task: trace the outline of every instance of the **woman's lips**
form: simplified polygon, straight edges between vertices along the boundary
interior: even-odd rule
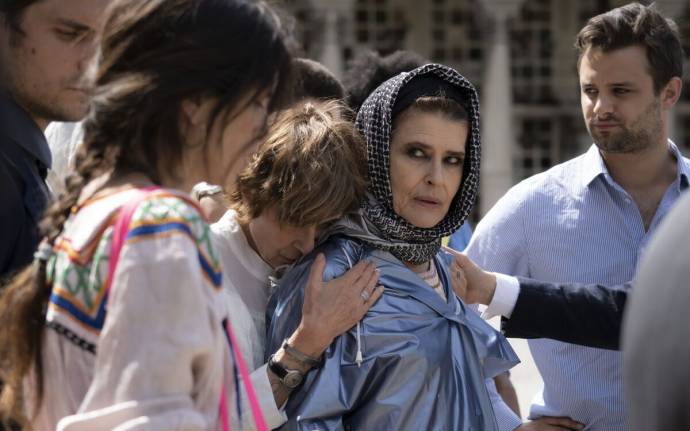
[[[440,206],[440,201],[432,198],[424,197],[416,197],[414,199],[416,203],[422,206],[433,208]]]

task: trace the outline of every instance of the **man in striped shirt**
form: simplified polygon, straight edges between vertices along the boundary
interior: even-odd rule
[[[592,18],[577,36],[578,66],[583,117],[594,143],[586,153],[522,182],[511,189],[480,222],[466,251],[470,258],[487,270],[552,282],[616,285],[632,280],[639,259],[655,229],[688,184],[690,164],[668,138],[667,129],[670,111],[680,96],[683,54],[675,25],[662,17],[653,7],[631,4]],[[568,417],[585,425],[588,431],[622,431],[627,429],[622,388],[620,352],[578,346],[539,338],[529,342],[532,354],[544,381],[543,391],[535,398],[530,411],[531,422],[516,428],[537,430],[564,429],[550,426],[548,417]]]

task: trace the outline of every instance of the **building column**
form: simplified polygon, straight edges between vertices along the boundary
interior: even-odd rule
[[[353,1],[349,0],[320,0],[318,3],[318,15],[322,21],[323,35],[323,40],[318,61],[328,68],[338,79],[342,78],[345,67],[343,57],[343,47],[341,43],[342,37],[341,32],[342,28],[341,23],[346,21],[346,14],[352,14]]]
[[[672,19],[677,22],[678,20],[682,19],[684,12],[690,7],[687,3],[687,0],[657,0],[656,5],[661,13],[666,17]],[[678,113],[676,109],[674,109],[669,112],[668,123],[668,137],[673,140],[677,140],[680,135],[680,131],[678,129]],[[682,142],[676,142],[677,144],[682,146]]]
[[[513,108],[510,57],[507,22],[508,18],[516,14],[523,0],[482,0],[487,13],[494,21],[494,32],[491,43],[486,71],[482,85],[482,137],[483,149],[481,169],[481,190],[480,213],[482,217],[513,184],[513,153],[516,143],[513,127],[512,108]]]

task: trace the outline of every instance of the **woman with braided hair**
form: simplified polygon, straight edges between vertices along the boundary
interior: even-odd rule
[[[276,89],[286,88],[291,59],[277,18],[263,3],[238,0],[114,0],[106,18],[93,79],[93,100],[84,126],[86,138],[77,159],[77,173],[68,180],[68,192],[49,211],[42,225],[45,237],[32,265],[16,277],[0,298],[0,377],[4,382],[0,407],[3,421],[20,423],[23,427],[41,430],[152,429],[226,429],[237,416],[237,382],[232,365],[241,363],[231,347],[232,331],[225,323],[230,312],[221,299],[221,271],[205,219],[186,193],[200,180],[224,185],[239,155],[255,144],[263,132],[268,112],[281,98]]]
[[[306,375],[302,388],[293,393],[286,406],[288,421],[282,429],[289,430],[486,430],[498,430],[485,380],[516,365],[518,359],[503,336],[485,323],[453,293],[464,280],[460,267],[441,248],[441,238],[456,230],[464,222],[474,203],[478,185],[480,152],[478,101],[474,87],[456,71],[443,65],[431,64],[397,75],[379,86],[367,99],[358,113],[356,124],[366,139],[370,185],[360,210],[335,223],[325,242],[283,276],[269,306],[268,352],[274,351],[298,323],[311,262],[326,257],[325,279],[336,278],[363,258],[376,264],[385,293],[354,328],[334,340],[324,354],[324,364]]]

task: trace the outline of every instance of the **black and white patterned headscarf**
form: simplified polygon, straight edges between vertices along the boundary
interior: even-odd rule
[[[404,72],[390,79],[377,88],[365,101],[357,115],[356,126],[366,139],[368,154],[368,169],[370,185],[360,213],[340,222],[337,230],[371,244],[377,248],[389,251],[400,260],[417,264],[430,260],[439,250],[442,238],[455,232],[467,218],[475,202],[479,181],[480,159],[479,108],[478,97],[474,86],[454,69],[440,64],[427,64],[409,72]],[[468,112],[469,128],[462,182],[445,218],[432,228],[420,228],[411,224],[394,212],[390,176],[390,147],[393,111],[401,89],[408,90],[418,82],[425,81],[428,87],[429,77],[441,80],[439,87],[452,87],[455,98],[459,94],[463,99],[462,104]],[[430,97],[438,94],[422,94]]]

